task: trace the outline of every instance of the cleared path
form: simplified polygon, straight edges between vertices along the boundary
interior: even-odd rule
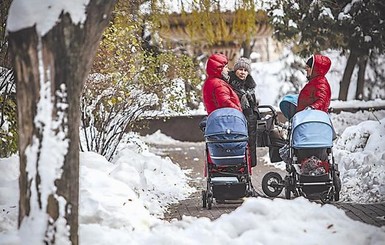
[[[204,142],[178,142],[177,144],[165,145],[152,145],[151,150],[155,153],[162,156],[168,156],[174,163],[179,164],[182,169],[187,170],[190,177],[190,185],[195,186],[198,191],[191,195],[188,199],[184,200],[177,204],[170,207],[169,213],[164,216],[166,220],[178,219],[179,221],[184,216],[203,217],[207,217],[213,220],[221,216],[222,214],[231,212],[241,205],[241,202],[234,202],[223,204],[218,204],[214,203],[211,210],[202,207],[201,192],[205,187],[206,183],[203,176],[204,164]],[[385,203],[366,204],[343,203],[340,202],[333,204],[337,207],[343,209],[350,218],[366,223],[377,226],[385,226]],[[272,171],[280,172],[283,177],[285,172],[276,168],[267,165],[263,158],[267,152],[267,148],[258,148],[257,152],[258,158],[258,165],[253,169],[252,182],[257,192],[262,194],[261,182],[262,178],[267,172]],[[282,196],[277,198],[284,198]]]

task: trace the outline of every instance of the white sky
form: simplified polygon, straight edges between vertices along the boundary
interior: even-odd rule
[[[7,23],[7,30],[13,32],[36,25],[37,33],[43,36],[55,25],[58,20],[61,13],[68,13],[75,24],[82,24],[86,19],[85,12],[85,8],[89,1],[90,0],[73,0],[59,1],[35,0],[13,0],[9,12]]]

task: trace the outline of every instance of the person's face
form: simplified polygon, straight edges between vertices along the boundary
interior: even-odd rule
[[[311,76],[311,74],[312,70],[307,64],[305,67],[306,73],[306,75],[309,79]]]
[[[245,80],[248,74],[249,74],[247,70],[243,68],[241,68],[237,70],[236,69],[235,73],[238,78],[242,80]]]
[[[222,74],[226,74],[227,75],[229,71],[229,68],[227,64],[223,67]]]

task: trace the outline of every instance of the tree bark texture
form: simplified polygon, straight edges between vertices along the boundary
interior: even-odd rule
[[[357,80],[357,84],[355,98],[357,100],[363,100],[364,98],[364,93],[365,75],[366,69],[368,61],[368,56],[366,55],[364,55],[358,58],[358,67],[359,67]]]
[[[351,51],[351,52],[347,61],[347,64],[345,68],[342,80],[340,84],[339,96],[338,99],[344,101],[348,100],[347,99],[348,91],[352,75],[355,66],[357,62],[358,56],[354,51]]]
[[[243,53],[243,57],[250,58],[251,53],[252,51],[252,47],[250,43],[251,41],[248,39],[246,39],[246,40],[242,42]]]
[[[12,0],[1,0],[0,3],[0,54],[0,66],[8,68],[12,67],[11,66],[11,62],[9,58],[8,51],[8,42],[5,28],[8,14],[9,8],[11,4]]]
[[[105,1],[91,0],[86,9],[87,16],[84,24],[74,24],[68,14],[62,13],[57,24],[41,38],[34,27],[23,29],[9,34],[9,44],[11,49],[17,89],[17,93],[19,136],[20,173],[19,229],[28,219],[34,219],[35,206],[48,215],[44,235],[41,239],[41,243],[49,244],[60,243],[54,224],[60,216],[64,216],[69,231],[68,238],[72,244],[78,244],[78,212],[79,190],[79,140],[80,100],[81,92],[104,28],[107,26],[115,1]],[[55,179],[51,186],[45,187],[54,191],[48,196],[42,195],[42,185],[41,181],[44,176],[39,167],[45,166],[42,159],[42,153],[51,150],[42,148],[47,146],[41,143],[46,140],[44,132],[53,129],[43,124],[38,127],[36,121],[36,116],[38,112],[38,103],[41,99],[42,86],[50,87],[50,99],[53,105],[49,113],[54,120],[59,120],[59,125],[54,129],[54,133],[64,135],[64,140],[68,141],[68,147],[63,157],[60,177]],[[60,213],[60,203],[65,201],[64,215]],[[29,172],[26,166],[32,166],[36,169],[35,173]],[[31,198],[32,193],[37,193],[37,199]],[[59,113],[63,113],[64,117],[58,118]],[[67,106],[62,107],[63,103]]]

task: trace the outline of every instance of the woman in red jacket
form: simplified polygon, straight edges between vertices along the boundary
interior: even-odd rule
[[[328,81],[325,76],[329,70],[331,66],[331,60],[327,57],[322,55],[316,54],[309,58],[306,63],[306,67],[307,77],[309,81],[300,92],[298,99],[297,112],[301,111],[305,109],[314,109],[323,111],[327,113],[330,104],[331,96],[331,89]],[[312,156],[316,156],[323,161],[327,160],[328,155],[325,148],[318,149],[313,148],[309,149],[302,149],[299,151],[297,156],[300,162]],[[333,132],[333,139],[336,139],[336,134]]]
[[[209,57],[206,67],[207,78],[204,83],[202,91],[203,93],[203,102],[205,107],[208,114],[219,108],[223,108],[227,107],[234,108],[242,112],[241,104],[237,95],[227,81],[229,76],[228,73],[229,69],[227,64],[228,60],[226,56],[222,54],[214,54]]]
[[[325,76],[329,70],[331,65],[331,60],[327,57],[322,55],[316,54],[309,58],[306,63],[306,67],[307,77],[309,81],[305,86],[300,92],[298,99],[297,112],[309,107],[310,108],[320,110],[327,112],[330,104],[331,96],[331,89],[328,81]]]

